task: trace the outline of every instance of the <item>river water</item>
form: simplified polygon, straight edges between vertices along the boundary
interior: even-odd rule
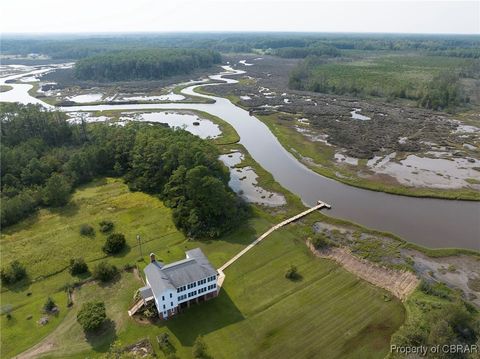
[[[196,95],[216,100],[214,104],[188,104],[184,103],[80,106],[60,108],[64,111],[136,110],[161,109],[185,109],[205,111],[221,118],[232,125],[241,137],[240,143],[247,149],[251,156],[283,186],[300,197],[305,204],[311,206],[319,199],[332,205],[329,215],[351,221],[371,228],[393,233],[409,241],[432,248],[458,247],[480,250],[480,202],[461,201],[408,197],[376,192],[352,187],[322,176],[310,170],[285,149],[264,123],[252,116],[245,110],[232,104],[229,100],[220,97],[203,95],[194,92],[196,87],[216,85],[214,83],[188,86],[182,92],[187,95]],[[238,81],[222,76],[245,73],[225,66],[225,72],[209,77],[213,80],[219,80],[234,84]]]

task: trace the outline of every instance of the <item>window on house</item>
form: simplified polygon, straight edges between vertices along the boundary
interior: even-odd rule
[[[164,310],[166,307],[164,303],[163,308]]]
[[[172,293],[170,293],[170,298],[172,298]]]
[[[164,296],[162,296],[162,301],[165,300]]]

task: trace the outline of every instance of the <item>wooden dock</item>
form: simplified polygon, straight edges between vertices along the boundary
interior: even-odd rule
[[[287,219],[272,227],[268,231],[264,233],[249,245],[229,260],[218,269],[218,278],[217,283],[219,290],[222,285],[225,278],[224,270],[227,268],[246,253],[276,230],[307,215],[314,211],[326,208],[330,209],[332,207],[330,205],[322,201],[318,201],[316,206],[313,207],[292,217]]]

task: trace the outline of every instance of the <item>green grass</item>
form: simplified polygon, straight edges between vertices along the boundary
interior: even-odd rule
[[[64,268],[70,257],[83,255],[90,266],[104,256],[100,248],[105,238],[98,233],[98,221],[108,218],[115,223],[117,231],[125,233],[130,250],[108,260],[120,266],[126,263],[135,263],[140,255],[134,236],[139,232],[144,240],[143,251],[145,263],[151,251],[167,263],[182,258],[186,249],[201,247],[214,265],[218,267],[271,226],[273,217],[257,208],[254,217],[241,227],[218,240],[201,242],[187,241],[173,226],[170,211],[156,198],[140,193],[131,193],[120,180],[107,179],[96,181],[76,191],[69,206],[58,210],[42,210],[35,216],[5,230],[0,243],[2,264],[17,258],[26,265],[29,276],[36,282],[22,283],[10,288],[2,288],[2,305],[13,304],[13,321],[9,322],[3,314],[1,318],[2,338],[1,357],[9,358],[32,346],[50,333],[54,346],[48,357],[76,357],[95,356],[106,351],[116,338],[126,345],[146,337],[150,338],[156,350],[155,335],[168,331],[180,358],[191,358],[191,347],[197,335],[203,334],[210,351],[215,358],[238,358],[314,357],[320,355],[331,358],[385,357],[390,336],[404,321],[404,307],[397,301],[383,302],[384,291],[361,281],[332,262],[313,257],[302,241],[302,225],[296,224],[275,233],[229,268],[222,293],[218,298],[192,308],[174,319],[154,325],[141,325],[129,318],[126,312],[132,303],[134,291],[143,284],[132,274],[123,271],[120,280],[105,286],[88,282],[75,291],[74,307],[66,309],[66,295],[61,289],[64,283],[76,281]],[[99,335],[86,338],[75,318],[81,303],[92,299],[105,301],[109,318],[113,321]],[[41,315],[40,310],[48,295],[53,295],[60,308],[60,315],[43,328],[35,323]],[[303,280],[292,282],[284,278],[284,272],[291,264],[297,265]],[[80,237],[78,229],[82,223],[91,223],[97,230],[96,238]],[[25,319],[30,313],[35,317],[30,320]]]
[[[419,188],[403,186],[404,185],[369,180],[358,176],[355,171],[349,170],[340,166],[335,162],[334,158],[335,148],[311,141],[291,127],[291,121],[281,121],[278,117],[278,114],[256,116],[265,123],[281,143],[284,148],[288,150],[301,161],[303,157],[309,157],[318,165],[303,161],[310,169],[322,175],[352,186],[363,188],[371,190],[408,196],[469,200],[480,201],[480,193],[473,189],[447,189]]]

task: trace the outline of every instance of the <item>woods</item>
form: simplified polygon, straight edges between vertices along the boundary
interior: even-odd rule
[[[449,58],[436,56],[411,55],[403,55],[380,58],[366,58],[362,60],[330,62],[319,56],[308,56],[292,70],[289,76],[289,85],[291,89],[360,97],[377,97],[392,101],[396,99],[404,99],[414,101],[420,107],[437,110],[453,110],[457,107],[468,105],[470,100],[462,84],[462,78],[476,78],[480,75],[474,64],[474,60]]]
[[[1,222],[3,226],[11,225],[26,217],[42,206],[61,206],[68,202],[71,191],[79,185],[87,182],[98,176],[123,176],[132,191],[141,191],[158,195],[172,209],[175,225],[190,237],[216,237],[238,224],[248,213],[248,207],[228,188],[229,174],[218,159],[219,153],[215,146],[183,130],[175,130],[161,126],[133,123],[124,127],[101,124],[88,125],[86,131],[82,126],[68,123],[63,113],[45,111],[33,105],[24,106],[13,104],[4,106],[0,115],[2,126],[2,200]]]
[[[221,57],[220,53],[211,50],[193,49],[146,49],[144,50],[137,50],[113,51],[85,58],[78,61],[75,65],[75,76],[80,79],[84,80],[107,81],[148,80],[161,79],[169,76],[189,73],[198,68],[206,68],[221,62]]]

